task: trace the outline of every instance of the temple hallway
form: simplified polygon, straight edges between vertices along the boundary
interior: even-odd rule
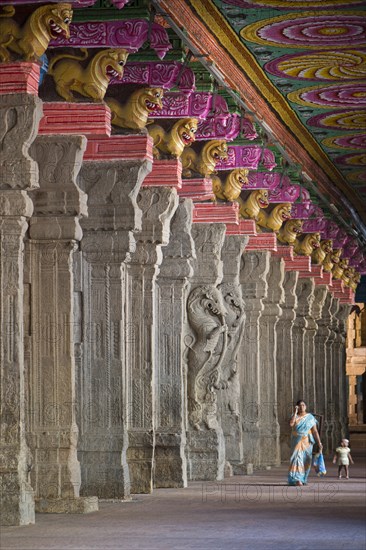
[[[266,550],[279,549],[283,550],[332,549],[364,550],[366,546],[366,529],[364,521],[366,488],[365,481],[365,434],[352,434],[350,447],[356,464],[351,467],[349,480],[337,480],[337,468],[327,459],[328,476],[319,480],[312,472],[309,485],[304,488],[292,488],[285,486],[286,465],[266,471],[257,472],[252,476],[236,476],[219,483],[207,482],[190,483],[188,489],[158,489],[151,495],[136,495],[130,503],[112,502],[100,502],[100,511],[88,515],[38,514],[35,525],[24,527],[3,527],[1,533],[1,550],[51,549],[146,550],[222,550]]]

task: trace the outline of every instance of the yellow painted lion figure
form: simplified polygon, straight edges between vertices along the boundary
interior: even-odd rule
[[[136,90],[130,95],[126,103],[122,105],[115,99],[107,99],[106,102],[110,109],[112,114],[111,123],[115,126],[137,130],[145,128],[148,122],[148,117],[164,107],[162,101],[164,93],[163,88],[154,88],[148,87]]]
[[[351,289],[355,292],[356,292],[358,284],[360,283],[361,277],[360,273],[356,271],[355,271],[350,281],[349,285]]]
[[[334,265],[339,263],[341,255],[343,251],[342,249],[334,249],[330,251],[332,252],[327,253],[327,254],[323,262],[323,267],[324,271],[328,272],[332,272]]]
[[[198,123],[198,119],[194,118],[186,118],[177,121],[173,126],[170,131],[166,131],[160,126],[156,124],[151,125],[148,127],[148,131],[154,142],[153,154],[155,158],[160,158],[160,151],[178,158],[181,156],[185,147],[189,147],[195,140],[195,135],[197,131]]]
[[[280,203],[268,214],[262,210],[259,213],[257,222],[259,226],[269,229],[277,233],[280,229],[283,223],[290,219],[291,219],[291,211],[292,205],[289,203]]]
[[[33,12],[21,28],[11,17],[15,14],[15,10],[13,6],[4,6],[4,13],[0,14],[0,35],[0,61],[5,62],[9,62],[11,58],[10,52],[17,54],[26,61],[37,61],[45,52],[51,40],[60,37],[70,39],[70,31],[69,26],[71,22],[73,14],[71,3],[56,3],[45,5],[38,8]]]
[[[301,219],[291,219],[286,221],[280,229],[277,236],[278,240],[282,243],[286,244],[293,245],[300,234],[302,234],[303,222]]]
[[[334,265],[332,271],[332,275],[334,279],[342,279],[343,274],[344,270],[348,268],[348,266],[349,260],[345,258],[340,258],[339,263]]]
[[[299,255],[310,256],[312,252],[320,247],[320,233],[316,232],[317,233],[312,233],[306,234],[304,238],[301,241],[297,239],[294,245],[294,252]]]
[[[228,156],[227,149],[227,144],[225,140],[210,140],[204,144],[202,151],[198,154],[195,151],[188,148],[184,149],[181,159],[182,160],[183,176],[187,178],[191,177],[193,171],[204,177],[208,177],[215,171],[216,165],[219,161],[227,160]]]
[[[249,170],[242,168],[236,168],[229,173],[225,180],[223,186],[221,180],[218,176],[213,176],[212,180],[213,188],[214,193],[216,198],[232,202],[236,201],[238,199],[243,187],[249,184],[248,176]]]
[[[318,248],[312,252],[311,257],[312,263],[319,265],[322,265],[327,255],[328,254],[332,252],[332,248],[333,244],[332,240],[328,239],[324,240],[321,240],[319,248]]]
[[[66,54],[60,54],[51,59],[47,73],[53,76],[58,94],[70,103],[76,100],[71,91],[75,91],[82,95],[91,99],[96,102],[102,101],[104,97],[111,79],[114,78],[122,79],[125,65],[128,55],[127,50],[120,48],[103,50],[97,53],[91,60],[85,69],[77,60],[83,60],[87,58],[89,54],[88,49],[82,48],[82,57]]]
[[[240,212],[241,217],[246,218],[257,220],[258,217],[261,210],[266,208],[269,206],[268,195],[268,191],[265,189],[257,189],[259,190],[252,191],[249,196],[245,201],[239,198],[238,201],[240,205],[239,214]]]

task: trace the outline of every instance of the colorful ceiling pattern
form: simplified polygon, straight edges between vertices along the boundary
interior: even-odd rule
[[[211,0],[218,10],[256,60],[259,66],[258,79],[262,76],[268,78],[286,100],[303,125],[312,136],[350,188],[357,192],[360,202],[355,207],[361,213],[366,203],[366,89],[366,1],[314,0]]]

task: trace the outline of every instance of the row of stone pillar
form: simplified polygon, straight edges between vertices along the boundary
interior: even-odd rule
[[[293,402],[304,397],[310,408],[324,417],[323,438],[329,451],[346,431],[344,336],[348,306],[339,304],[326,285],[316,285],[313,278],[301,278],[297,271],[286,271],[285,261],[268,250],[245,250],[249,236],[227,233],[225,223],[192,223],[193,202],[179,197],[175,188],[143,185],[152,165],[150,155],[124,159],[123,150],[112,160],[84,155],[88,140],[82,135],[36,135],[43,105],[35,95],[15,94],[2,96],[2,166],[0,194],[1,260],[2,465],[4,525],[33,523],[35,509],[46,512],[85,512],[97,509],[97,498],[129,498],[131,493],[150,493],[154,487],[185,487],[188,480],[217,480],[231,473],[245,473],[256,467],[276,465],[289,458],[288,418]],[[146,150],[153,144],[144,136]]]

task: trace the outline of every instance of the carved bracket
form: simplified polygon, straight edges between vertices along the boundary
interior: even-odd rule
[[[228,159],[225,161],[220,161],[216,166],[216,170],[227,170],[237,168],[246,168],[256,170],[261,163],[266,169],[271,171],[276,165],[274,155],[272,151],[268,149],[264,149],[259,146],[230,146],[228,149]]]

